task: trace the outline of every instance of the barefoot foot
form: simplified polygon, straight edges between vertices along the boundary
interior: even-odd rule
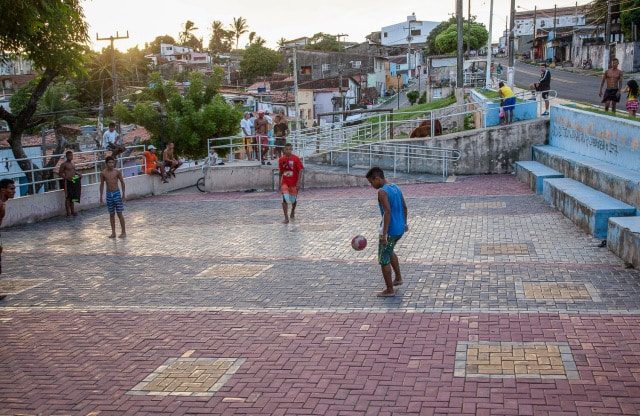
[[[387,290],[389,289],[382,291],[377,294],[377,297],[391,297],[395,296],[395,292],[392,290]]]
[[[112,234],[108,237],[111,238],[116,238],[115,232],[114,234]]]
[[[125,238],[126,237],[126,233],[123,233],[119,235],[119,238]]]
[[[393,286],[398,286],[403,284],[403,282],[400,278],[400,280],[397,279],[393,281]]]

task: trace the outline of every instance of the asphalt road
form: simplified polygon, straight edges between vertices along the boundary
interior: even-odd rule
[[[593,105],[601,105],[601,99],[598,95],[599,86],[601,81],[601,72],[598,70],[584,70],[577,68],[550,68],[551,72],[551,89],[557,91],[557,97],[561,99],[592,104]],[[517,61],[515,63],[515,85],[520,88],[528,89],[530,84],[537,81],[540,76],[539,66]],[[411,88],[401,90],[399,103],[400,109],[410,105],[406,97],[406,92],[417,89],[417,82],[411,83]],[[394,96],[389,101],[379,106],[379,108],[398,108],[398,96]],[[507,59],[498,59],[494,62],[503,64],[504,70],[503,78],[506,78],[507,63]],[[421,80],[421,89],[427,88],[425,76]]]
[[[602,105],[598,92],[601,79],[601,73],[597,70],[583,70],[576,68],[551,68],[551,89],[556,90],[559,98],[579,102],[583,102],[595,105]],[[539,66],[520,62],[515,62],[515,86],[527,89],[531,83],[537,81],[540,75]],[[498,59],[505,69],[505,74],[507,67],[507,59]]]

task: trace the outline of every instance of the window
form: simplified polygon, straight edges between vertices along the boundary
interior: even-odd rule
[[[388,33],[386,32],[384,32],[383,37],[387,38],[388,37]]]
[[[322,64],[322,72],[326,72],[330,71],[330,65],[328,64]]]
[[[312,70],[311,66],[301,66],[300,70],[300,74],[308,75],[312,74]]]
[[[411,29],[411,34],[409,35],[414,36],[421,36],[421,29]]]
[[[352,68],[356,68],[356,69],[361,67],[361,61],[351,61],[352,67]]]

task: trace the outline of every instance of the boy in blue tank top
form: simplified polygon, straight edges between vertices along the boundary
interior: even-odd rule
[[[382,219],[380,223],[378,255],[378,261],[381,266],[382,273],[386,287],[387,288],[376,295],[379,297],[390,297],[395,295],[394,287],[403,283],[400,271],[398,256],[394,253],[395,245],[408,229],[407,222],[407,207],[402,192],[398,186],[387,182],[382,169],[378,167],[373,167],[367,172],[366,177],[372,187],[378,190],[378,201]],[[396,278],[392,280],[392,270]]]

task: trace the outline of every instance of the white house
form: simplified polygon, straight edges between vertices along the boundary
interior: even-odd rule
[[[412,43],[425,43],[430,32],[442,22],[424,21],[416,20],[415,13],[409,16],[408,16],[406,21],[381,28],[381,44],[385,46],[406,45]]]

